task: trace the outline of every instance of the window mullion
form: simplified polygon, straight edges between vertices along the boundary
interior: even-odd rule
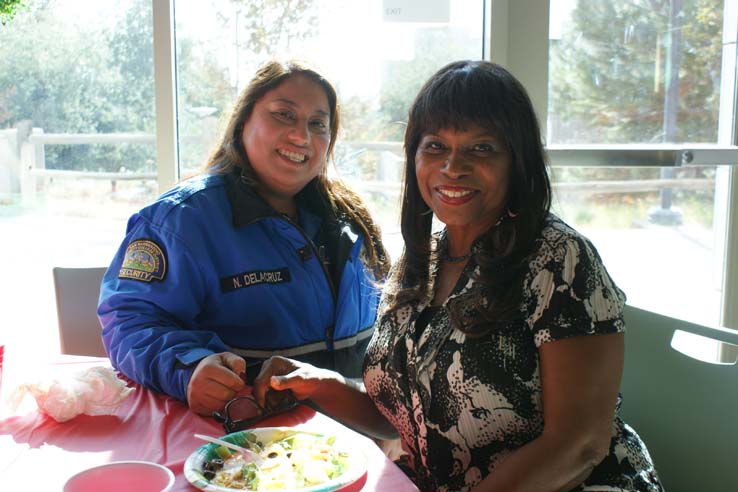
[[[733,166],[738,165],[738,146],[709,144],[666,144],[559,144],[547,146],[547,152],[552,166],[611,167],[661,167],[700,166]]]
[[[734,166],[725,171],[728,175],[727,186],[723,190],[717,189],[716,196],[721,193],[726,194],[724,210],[726,214],[724,232],[725,236],[721,315],[721,326],[738,330],[738,304],[734,301],[738,295],[738,172]],[[738,0],[725,0],[723,31],[723,62],[719,128],[719,142],[738,145],[738,128],[735,121],[738,116],[738,100],[736,93],[738,74],[738,66],[736,62],[738,55],[737,43],[738,39]]]
[[[492,0],[491,15],[491,60],[501,64],[517,77],[527,90],[537,114],[541,127],[541,134],[546,137],[548,102],[549,31],[549,0]],[[507,50],[502,53],[503,47]]]
[[[174,34],[174,0],[152,0],[153,18],[154,71],[155,91],[156,129],[156,138],[158,183],[160,192],[167,190],[177,182],[179,177],[178,160],[178,133],[176,113],[175,39]]]

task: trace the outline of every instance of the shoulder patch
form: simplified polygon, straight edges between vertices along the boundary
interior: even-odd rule
[[[150,240],[136,240],[129,244],[126,250],[118,278],[126,278],[146,282],[150,282],[154,280],[163,280],[166,274],[166,258],[161,248],[154,242]]]

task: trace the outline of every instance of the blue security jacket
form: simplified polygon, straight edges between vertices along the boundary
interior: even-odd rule
[[[345,221],[332,215],[311,184],[297,196],[299,224],[271,209],[236,173],[225,175],[204,175],[185,181],[130,218],[126,237],[106,273],[102,285],[98,312],[103,328],[103,341],[114,367],[141,384],[185,401],[187,384],[198,361],[213,353],[229,351],[242,355],[251,367],[272,355],[285,355],[339,371],[350,377],[360,377],[364,351],[372,332],[379,296],[376,286],[363,261],[363,238]]]

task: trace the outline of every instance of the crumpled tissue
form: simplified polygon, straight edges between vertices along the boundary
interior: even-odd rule
[[[113,413],[134,388],[127,387],[126,383],[117,377],[115,370],[109,367],[95,366],[69,375],[62,378],[23,384],[17,387],[11,399],[18,404],[26,393],[30,393],[36,401],[39,410],[47,414],[59,422],[65,422],[81,414],[92,415],[108,415]]]

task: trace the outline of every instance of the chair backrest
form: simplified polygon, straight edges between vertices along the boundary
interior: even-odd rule
[[[56,297],[61,353],[66,354],[98,356],[106,356],[101,337],[101,326],[96,313],[102,277],[106,271],[105,267],[85,268],[73,268],[53,267],[53,275]]]
[[[625,363],[621,388],[623,399],[622,415],[625,422],[633,427],[643,439],[650,452],[665,488],[669,492],[713,492],[738,491],[738,367],[735,363],[727,364],[707,363],[688,356],[672,348],[671,343],[675,329],[738,345],[738,334],[731,330],[705,327],[670,318],[628,306],[625,311],[626,325]]]

